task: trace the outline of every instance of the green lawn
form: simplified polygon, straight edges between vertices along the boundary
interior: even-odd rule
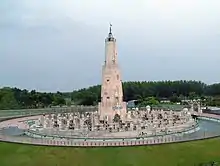
[[[201,141],[186,143],[172,144],[152,146],[148,146],[116,148],[84,148],[62,147],[57,147],[35,146],[18,144],[6,143],[0,143],[0,166],[162,166],[160,165],[169,166],[192,166],[196,164],[213,161],[220,162],[220,138],[216,139]]]

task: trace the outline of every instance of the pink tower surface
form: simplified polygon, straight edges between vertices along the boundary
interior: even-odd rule
[[[107,38],[105,40],[105,62],[102,68],[102,76],[101,97],[101,101],[98,106],[98,111],[100,116],[100,120],[104,120],[109,121],[111,122],[116,114],[120,115],[121,120],[124,122],[127,111],[127,106],[126,102],[123,102],[123,93],[122,86],[121,75],[118,63],[118,58],[116,44],[116,40],[113,36],[111,29],[111,23],[110,25],[110,31]]]

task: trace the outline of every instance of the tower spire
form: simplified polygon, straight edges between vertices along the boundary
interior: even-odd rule
[[[110,22],[109,26],[110,25],[109,29],[109,33],[107,39],[109,41],[113,41],[114,39],[112,32],[112,24]]]
[[[110,29],[109,34],[112,34],[112,24],[110,22]]]
[[[105,40],[105,62],[102,69],[102,78],[101,97],[101,101],[99,104],[98,108],[99,116],[99,120],[106,121],[106,120],[112,123],[115,115],[119,115],[121,120],[125,123],[127,112],[127,106],[126,102],[123,102],[123,91],[122,87],[121,76],[118,61],[117,48],[116,44],[116,40],[113,36],[112,31],[112,24],[110,23],[108,35],[106,39]]]

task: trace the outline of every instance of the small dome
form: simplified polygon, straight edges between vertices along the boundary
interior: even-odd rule
[[[188,112],[188,108],[183,108],[183,111]]]

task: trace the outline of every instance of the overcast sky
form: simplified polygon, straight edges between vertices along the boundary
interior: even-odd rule
[[[82,88],[101,83],[101,66],[104,60],[104,40],[107,35],[110,21],[113,25],[113,33],[117,40],[119,60],[122,73],[122,77],[124,81],[133,80],[178,80],[182,79],[191,80],[200,80],[208,84],[218,82],[220,82],[220,12],[219,8],[220,4],[219,0],[106,0],[11,0],[0,0],[0,87],[7,86],[15,86],[20,88],[33,89],[44,91],[71,91],[75,89]]]

